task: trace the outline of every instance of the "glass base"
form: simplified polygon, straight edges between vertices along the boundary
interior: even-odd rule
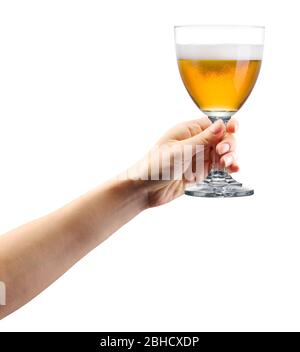
[[[254,194],[254,190],[250,188],[243,187],[242,184],[233,179],[225,170],[212,170],[204,181],[199,184],[192,187],[186,189],[185,192],[186,195],[201,197],[236,197],[249,196]]]

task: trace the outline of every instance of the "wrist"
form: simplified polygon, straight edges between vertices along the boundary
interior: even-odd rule
[[[128,178],[125,178],[121,175],[109,181],[109,186],[111,194],[115,197],[119,197],[126,206],[131,206],[136,212],[140,212],[149,208],[148,195],[147,181],[141,180],[136,180]]]

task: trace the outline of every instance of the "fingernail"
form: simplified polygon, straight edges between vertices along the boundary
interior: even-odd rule
[[[218,120],[215,122],[209,127],[211,132],[214,134],[217,134],[222,131],[223,123],[221,120]]]
[[[228,156],[224,156],[224,161],[225,167],[226,167],[230,166],[233,162],[233,157],[230,155],[226,155]]]
[[[224,143],[220,145],[219,144],[218,150],[220,155],[224,154],[230,150],[230,145],[228,143]]]

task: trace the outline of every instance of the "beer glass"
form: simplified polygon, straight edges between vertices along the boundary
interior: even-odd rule
[[[250,94],[254,86],[260,70],[263,52],[264,34],[264,27],[258,26],[213,26],[197,25],[195,26],[175,26],[175,39],[178,68],[183,82],[188,93],[199,109],[205,113],[212,123],[221,118],[226,124],[230,119],[242,106]],[[219,167],[217,154],[214,149],[213,153],[211,169],[207,177],[203,182],[185,190],[188,195],[203,197],[235,197],[252,195],[254,190],[246,187],[232,178],[226,170]]]

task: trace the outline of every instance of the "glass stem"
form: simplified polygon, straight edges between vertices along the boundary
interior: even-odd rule
[[[212,154],[211,171],[226,171],[226,169],[220,167],[220,166],[219,162],[220,158],[216,151],[216,145],[213,146]]]
[[[216,145],[213,146],[212,155],[211,169],[210,171],[213,177],[213,175],[215,175],[219,177],[222,176],[226,177],[227,172],[226,168],[221,168],[220,165],[220,157],[217,153],[216,149]],[[210,121],[213,123],[218,120],[221,119],[222,119],[225,125],[226,126],[230,118],[231,117],[228,118],[209,116]]]

